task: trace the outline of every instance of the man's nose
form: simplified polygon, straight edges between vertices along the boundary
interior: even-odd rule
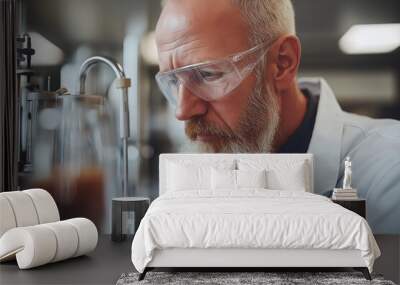
[[[177,100],[177,105],[175,115],[178,120],[185,121],[192,119],[194,117],[203,115],[207,113],[208,107],[207,108],[208,103],[197,96],[191,93],[192,92],[183,86],[185,85],[180,85],[179,92]]]

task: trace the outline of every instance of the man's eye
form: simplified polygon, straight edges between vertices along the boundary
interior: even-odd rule
[[[206,81],[215,81],[221,79],[223,77],[224,73],[219,71],[214,71],[200,70],[199,73],[202,79]]]

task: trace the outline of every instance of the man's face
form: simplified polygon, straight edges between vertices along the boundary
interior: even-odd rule
[[[218,100],[207,102],[193,94],[182,85],[179,91],[176,118],[185,122],[185,130],[186,134],[193,144],[202,152],[269,152],[279,123],[279,105],[275,96],[264,80],[264,66],[261,62],[252,74],[244,79],[239,86],[226,96]],[[211,60],[220,59],[235,53],[244,51],[252,47],[249,41],[249,27],[241,17],[240,11],[232,5],[230,0],[220,0],[216,1],[206,0],[169,0],[158,23],[156,32],[160,63],[160,71],[167,71],[189,65]]]

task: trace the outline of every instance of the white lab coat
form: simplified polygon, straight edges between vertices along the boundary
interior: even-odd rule
[[[359,197],[367,199],[367,219],[374,233],[400,234],[400,121],[385,119],[374,119],[345,112],[340,108],[333,92],[324,79],[320,78],[298,80],[302,89],[306,88],[313,94],[320,96],[315,125],[309,147],[308,152],[314,154],[315,165],[315,193],[325,194],[334,188],[342,186],[344,170],[344,161],[346,156],[350,156],[352,161],[352,187],[358,189]]]

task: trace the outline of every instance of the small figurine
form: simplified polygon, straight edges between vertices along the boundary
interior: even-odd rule
[[[350,160],[350,157],[346,157],[345,164],[344,176],[343,183],[343,189],[352,189],[351,185],[352,181],[352,171],[351,166],[352,164]]]

